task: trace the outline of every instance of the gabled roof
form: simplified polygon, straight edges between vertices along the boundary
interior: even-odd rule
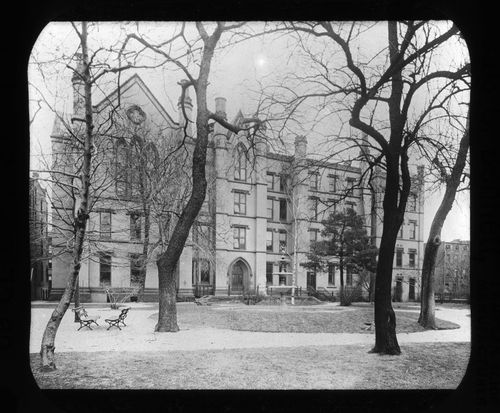
[[[93,106],[95,110],[99,110],[118,98],[118,93],[124,94],[128,90],[135,85],[137,85],[155,107],[164,117],[168,122],[173,124],[177,124],[165,109],[138,74],[135,74],[129,78],[112,92],[101,100],[100,102]]]

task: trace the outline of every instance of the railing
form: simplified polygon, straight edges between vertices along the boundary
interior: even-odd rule
[[[307,286],[307,291],[308,295],[312,296],[320,300],[333,301],[335,301],[335,296],[333,291],[329,292],[326,288],[322,287],[320,288],[322,289],[316,289],[311,286]]]
[[[267,295],[272,296],[275,294],[279,295],[283,294],[287,294],[288,293],[283,293],[283,286],[266,286],[266,291]],[[300,287],[296,286],[294,290],[295,297],[302,296],[303,292],[302,291],[302,287]],[[285,286],[290,288],[290,292],[289,295],[291,295],[292,287],[293,286]]]
[[[469,297],[465,294],[456,294],[449,292],[442,293],[438,292],[436,293],[435,294],[435,301],[440,303],[447,302],[467,302],[469,301]]]
[[[49,294],[50,292],[48,287],[40,287],[39,292],[39,296],[41,300],[48,300],[49,298]]]
[[[193,287],[193,293],[196,298],[197,298],[208,295],[214,295],[215,291],[215,285],[203,284],[195,284]]]
[[[233,295],[235,296],[239,296],[258,295],[259,293],[259,286],[257,286],[252,289],[245,289],[244,287],[237,289],[232,289],[230,284],[229,286],[228,284],[227,295],[229,296]]]

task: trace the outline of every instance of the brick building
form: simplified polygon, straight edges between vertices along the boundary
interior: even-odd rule
[[[40,184],[37,173],[35,173],[29,179],[29,216],[30,238],[30,270],[31,292],[31,300],[47,299],[49,295],[51,270],[50,267],[50,261],[48,229],[48,207],[46,190]]]
[[[292,284],[291,272],[296,273],[296,285],[304,288],[311,287],[339,293],[339,270],[334,256],[326,273],[307,271],[300,263],[305,261],[312,242],[320,239],[321,221],[329,213],[342,208],[352,208],[364,217],[368,231],[379,245],[381,234],[381,176],[375,179],[376,194],[364,189],[365,185],[358,185],[364,165],[324,162],[307,158],[307,138],[302,136],[296,137],[292,155],[273,153],[264,139],[255,137],[251,146],[245,134],[235,135],[218,124],[212,124],[207,159],[207,194],[204,205],[187,241],[177,266],[177,287],[179,296],[192,296],[197,289],[206,294],[239,294],[245,291],[257,291],[265,295],[266,287]],[[108,165],[107,172],[112,171],[112,184],[93,184],[104,189],[94,201],[88,227],[88,239],[80,272],[79,285],[82,300],[106,301],[105,287],[129,287],[137,269],[136,261],[143,251],[143,242],[147,231],[150,244],[155,244],[163,231],[171,230],[173,217],[168,216],[159,226],[149,225],[146,232],[145,220],[134,184],[134,171],[129,167],[125,180],[120,145],[132,145],[135,139],[147,141],[161,157],[166,143],[183,143],[185,157],[181,163],[190,167],[191,139],[182,140],[184,126],[191,133],[191,121],[186,125],[182,115],[175,122],[139,76],[134,75],[112,93],[95,106],[97,129],[102,130],[111,110],[114,117],[114,139],[96,138],[97,153],[106,154],[100,165]],[[394,299],[403,301],[418,299],[420,273],[422,258],[423,204],[422,189],[415,175],[404,224],[397,242],[394,260]],[[53,234],[54,246],[52,299],[60,297],[72,261],[68,247],[68,228],[60,217],[75,210],[72,202],[59,187],[54,187],[53,218],[57,229]],[[51,138],[55,170],[70,170],[75,163],[68,150],[74,143],[59,116],[55,122]],[[155,260],[160,248],[147,252],[145,300],[157,300],[158,277]],[[76,76],[73,80],[74,96],[74,119],[82,112],[81,85]],[[226,99],[216,98],[215,112],[226,117]],[[170,196],[181,188],[190,186],[188,177],[171,185]],[[184,106],[189,118],[192,108],[191,99],[187,94]],[[347,274],[346,285],[355,284],[356,275]],[[244,121],[241,111],[232,122],[239,123]]]
[[[437,252],[434,283],[435,292],[439,295],[443,295],[452,299],[469,299],[470,291],[470,241],[464,241],[456,239],[450,242],[443,241],[440,245]]]

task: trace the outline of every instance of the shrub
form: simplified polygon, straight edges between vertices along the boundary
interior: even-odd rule
[[[362,293],[361,288],[360,286],[343,286],[345,287],[341,288],[340,295],[340,301],[341,305],[345,306],[349,306],[350,304],[354,302],[361,301],[362,297]]]

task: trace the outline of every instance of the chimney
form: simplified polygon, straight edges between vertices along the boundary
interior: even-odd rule
[[[297,136],[295,139],[295,157],[298,158],[305,158],[307,150],[307,140],[305,136]]]
[[[73,87],[73,117],[84,118],[85,104],[84,78],[83,80],[84,68],[83,55],[80,53],[76,53],[75,56],[76,64],[76,68],[74,72],[71,79]]]
[[[187,132],[189,136],[192,136],[190,132],[191,131],[192,113],[193,103],[192,105],[192,100],[189,94],[189,87],[185,88],[184,101],[184,112],[182,103],[181,99],[183,95],[179,96],[178,105],[178,122],[180,127],[183,128],[186,124],[186,118],[191,121],[187,126]],[[177,83],[183,87],[189,80],[184,79]],[[184,114],[185,111],[186,117]]]
[[[222,126],[219,122],[214,122],[213,137],[220,146],[227,138],[227,133],[228,133],[227,129]],[[215,100],[215,114],[225,120],[227,119],[226,108],[226,98],[222,97],[216,97]]]
[[[215,114],[221,117],[225,120],[227,119],[226,108],[226,98],[222,97],[219,97],[215,98]]]

